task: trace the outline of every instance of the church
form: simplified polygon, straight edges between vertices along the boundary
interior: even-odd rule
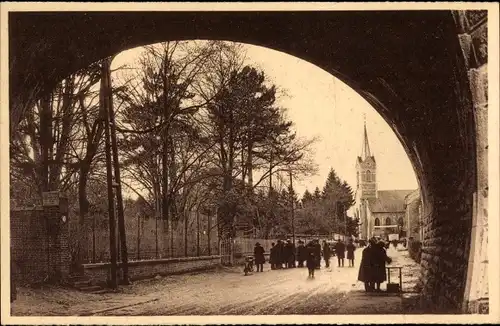
[[[397,234],[401,237],[406,237],[405,198],[416,190],[378,190],[377,183],[377,165],[374,154],[371,153],[368,139],[368,135],[365,121],[364,128],[364,133],[361,154],[356,160],[356,178],[357,182],[355,197],[354,216],[359,218],[359,238],[366,240],[372,237],[379,237],[384,239],[388,239],[389,234]]]

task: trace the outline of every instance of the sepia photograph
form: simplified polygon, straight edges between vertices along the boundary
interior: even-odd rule
[[[2,324],[174,324],[429,323],[499,323],[499,200],[498,3],[137,3],[17,3],[1,3],[1,256]]]

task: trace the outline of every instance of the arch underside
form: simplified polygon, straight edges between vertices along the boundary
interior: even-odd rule
[[[49,13],[9,13],[11,123],[13,128],[23,103],[37,87],[46,91],[65,76],[100,59],[134,47],[168,40],[217,39],[253,44],[281,51],[309,61],[347,83],[370,103],[392,127],[410,158],[420,185],[427,224],[424,229],[444,234],[447,227],[453,229],[454,238],[443,236],[433,245],[454,248],[441,255],[454,264],[443,264],[433,277],[429,275],[425,290],[433,301],[441,302],[444,292],[448,298],[462,297],[466,273],[467,253],[469,249],[472,208],[471,197],[476,188],[476,163],[474,118],[466,69],[457,36],[457,30],[450,11],[427,11],[325,12],[135,12]],[[454,289],[444,280],[451,277],[458,280]]]

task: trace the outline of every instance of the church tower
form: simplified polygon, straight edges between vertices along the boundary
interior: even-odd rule
[[[357,179],[357,193],[359,191],[360,199],[364,199],[377,198],[376,167],[376,162],[374,156],[371,155],[366,126],[366,119],[364,125],[364,134],[361,155],[357,157],[356,167]]]

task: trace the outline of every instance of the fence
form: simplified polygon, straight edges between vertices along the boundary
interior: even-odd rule
[[[148,218],[141,216],[125,216],[125,223],[128,257],[130,261],[139,260],[161,258],[206,256],[219,254],[219,247],[215,216],[208,216],[192,210],[186,217],[171,225],[162,219]],[[106,215],[96,215],[88,217],[83,228],[83,238],[80,256],[83,263],[109,262],[110,258],[109,249],[109,222]],[[75,252],[77,235],[81,227],[75,218],[70,226],[70,238],[73,239],[72,247]],[[117,237],[118,254],[120,256],[118,236]]]
[[[247,255],[253,255],[255,245],[258,241],[264,249],[265,253],[269,254],[271,248],[271,244],[277,242],[277,240],[263,239],[249,238],[245,238],[239,237],[234,239],[233,254],[235,258],[239,258],[243,257]]]

